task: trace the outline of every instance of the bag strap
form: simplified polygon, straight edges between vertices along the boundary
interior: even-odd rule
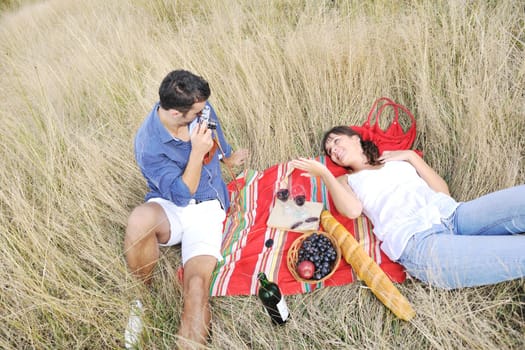
[[[377,108],[377,107],[380,102],[386,101],[387,104],[395,104],[395,102],[389,98],[387,97],[382,97],[377,99],[376,99],[373,104],[368,115],[367,119],[363,125],[364,126],[370,126],[372,119],[373,116],[374,118],[374,115],[377,123],[377,116],[375,116],[374,110],[375,112]]]
[[[397,103],[390,99],[386,97],[381,97],[375,101],[369,113],[368,118],[365,124],[369,124],[366,126],[370,126],[371,119],[374,117],[375,121],[374,120],[374,125],[379,128],[379,119],[383,112],[385,108],[390,107],[394,108],[394,118],[391,124],[399,124],[399,109],[406,113],[410,118],[412,123],[409,129],[414,129],[416,126],[416,121],[413,115],[408,108],[402,105]],[[376,113],[374,113],[376,109],[378,104],[383,101],[387,101],[382,104],[379,108]]]

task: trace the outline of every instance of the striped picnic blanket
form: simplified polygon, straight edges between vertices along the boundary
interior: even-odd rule
[[[211,296],[244,295],[256,295],[258,286],[257,274],[264,271],[269,279],[277,282],[285,295],[309,292],[327,286],[339,286],[353,282],[356,278],[350,266],[342,259],[335,273],[326,281],[314,284],[301,283],[294,279],[287,267],[287,252],[292,243],[302,233],[266,227],[266,223],[275,200],[275,194],[288,171],[288,163],[281,163],[262,171],[246,170],[228,185],[232,199],[232,205],[225,222],[222,248],[223,260],[219,262],[213,276],[211,288]],[[380,241],[374,236],[371,223],[364,215],[352,221],[340,215],[336,210],[324,184],[317,178],[300,176],[300,170],[294,170],[288,179],[290,186],[301,184],[306,190],[307,200],[324,203],[325,208],[355,236],[365,250],[380,266],[394,282],[404,282],[405,274],[400,265],[391,261],[379,248]],[[329,159],[321,156],[316,159],[324,163],[336,176],[345,171],[333,165]],[[273,245],[265,244],[269,239],[273,240]],[[241,197],[238,201],[235,196]]]

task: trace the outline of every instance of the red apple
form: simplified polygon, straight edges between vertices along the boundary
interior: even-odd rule
[[[301,261],[297,267],[297,271],[300,277],[304,279],[311,279],[313,275],[315,270],[315,266],[313,262],[306,260]]]

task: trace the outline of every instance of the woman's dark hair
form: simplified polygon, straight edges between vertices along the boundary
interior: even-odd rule
[[[174,70],[167,75],[163,80],[159,88],[159,98],[161,107],[166,110],[171,109],[175,109],[181,113],[185,113],[189,111],[194,103],[207,100],[211,94],[210,88],[208,82],[201,77],[194,74],[188,71],[182,70]]]
[[[321,146],[326,156],[330,156],[327,151],[326,147],[326,143],[330,135],[345,135],[350,137],[354,136],[358,136],[361,142],[361,146],[366,157],[369,165],[377,165],[381,163],[378,160],[379,156],[379,152],[378,148],[374,142],[370,141],[363,141],[360,134],[352,129],[351,127],[345,126],[336,126],[326,132],[323,137]]]

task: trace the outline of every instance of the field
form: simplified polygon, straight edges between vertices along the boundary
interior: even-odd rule
[[[417,148],[423,150],[425,158],[448,182],[454,198],[466,201],[484,193],[525,182],[525,5],[523,1],[432,1],[225,0],[209,1],[169,0],[13,1],[0,1],[0,254],[0,349],[121,349],[131,300],[140,295],[147,307],[145,349],[175,349],[182,292],[172,277],[180,261],[178,248],[164,250],[151,290],[146,290],[127,273],[123,252],[124,227],[131,209],[142,202],[147,187],[134,160],[132,146],[134,133],[156,100],[160,81],[168,71],[183,67],[205,77],[211,84],[213,102],[234,148],[248,147],[252,153],[247,167],[260,170],[295,157],[319,155],[322,132],[337,124],[362,124],[374,99],[385,95],[410,108],[418,122]],[[410,279],[398,287],[419,313],[411,323],[398,320],[360,283],[287,297],[292,316],[286,327],[274,328],[255,296],[213,299],[213,331],[209,349],[525,349],[525,279],[492,286],[444,292]]]

